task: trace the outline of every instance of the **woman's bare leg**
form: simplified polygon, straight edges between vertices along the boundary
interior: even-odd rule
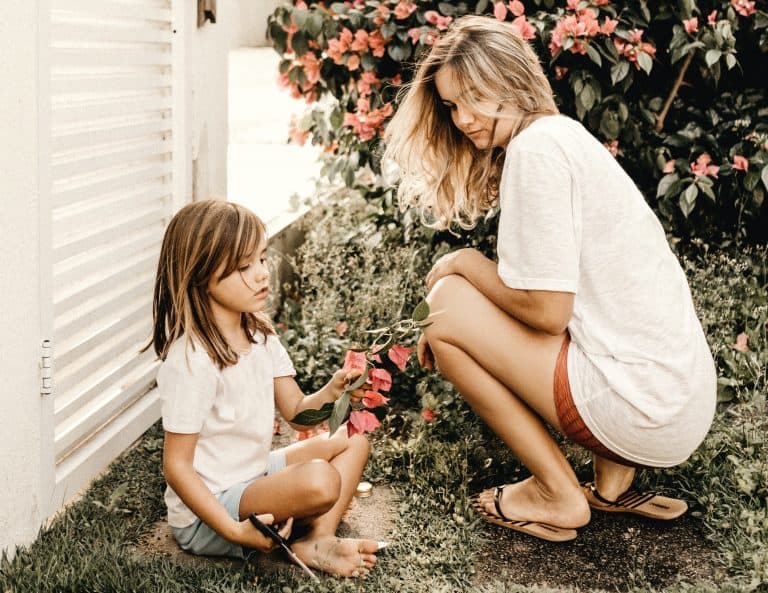
[[[559,423],[554,405],[553,385],[555,364],[564,336],[553,336],[536,331],[507,315],[460,276],[448,276],[438,282],[428,297],[433,323],[425,332],[441,373],[454,384],[471,406],[533,474],[532,478],[506,488],[501,505],[503,513],[510,519],[542,522],[565,528],[582,526],[589,521],[590,512],[572,469],[545,426],[545,421],[559,430]],[[495,512],[492,496],[486,495],[483,500],[489,513]]]
[[[636,471],[633,467],[620,464],[597,455],[593,453],[593,465],[595,486],[599,494],[604,498],[611,501],[615,501],[618,497],[629,489],[635,476]]]
[[[243,494],[240,505],[241,519],[252,513],[272,513],[278,523],[288,518],[309,518],[309,533],[291,546],[295,552],[307,565],[333,574],[352,576],[372,567],[376,561],[377,542],[369,539],[343,539],[335,537],[335,532],[358,484],[368,458],[369,450],[368,442],[361,434],[347,438],[346,430],[342,428],[331,438],[324,434],[286,448],[286,468],[276,474],[259,479],[250,485]]]

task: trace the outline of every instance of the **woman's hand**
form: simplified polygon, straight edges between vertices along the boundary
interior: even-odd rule
[[[417,345],[417,358],[418,362],[421,367],[431,371],[435,370],[435,364],[434,355],[429,345],[426,335],[422,333],[419,338]]]
[[[445,254],[437,260],[428,274],[426,280],[426,285],[428,293],[432,289],[439,279],[452,274],[457,274],[462,275],[462,270],[469,258],[478,255],[484,257],[478,250],[471,248],[464,248]]]
[[[248,518],[243,521],[236,522],[234,537],[230,540],[247,548],[256,549],[268,553],[274,550],[278,544],[262,534],[250,521]],[[293,523],[293,518],[289,518],[279,529],[278,532],[281,536],[287,539],[290,535]],[[260,521],[267,525],[272,525],[275,517],[271,514],[263,514],[257,516]]]

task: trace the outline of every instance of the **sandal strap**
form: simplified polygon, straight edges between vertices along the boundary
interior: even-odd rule
[[[500,504],[501,496],[503,495],[503,491],[506,485],[504,485],[495,487],[494,492],[494,502],[495,508],[499,517],[505,521],[510,522],[512,521],[502,512]]]
[[[591,481],[588,486],[592,495],[600,502],[606,505],[613,506],[617,506],[617,501],[612,501],[602,496],[597,489],[595,483]]]

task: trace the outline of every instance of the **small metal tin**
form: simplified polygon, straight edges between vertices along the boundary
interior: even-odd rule
[[[372,496],[372,483],[365,481],[361,481],[358,485],[355,492],[355,496],[359,498],[364,498]]]

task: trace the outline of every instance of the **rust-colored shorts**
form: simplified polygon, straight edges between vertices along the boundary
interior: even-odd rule
[[[554,375],[554,398],[557,415],[564,433],[569,439],[602,457],[627,466],[640,467],[636,463],[626,460],[610,450],[597,440],[584,423],[574,403],[569,383],[567,363],[567,357],[570,341],[570,335],[566,332],[556,363]]]

